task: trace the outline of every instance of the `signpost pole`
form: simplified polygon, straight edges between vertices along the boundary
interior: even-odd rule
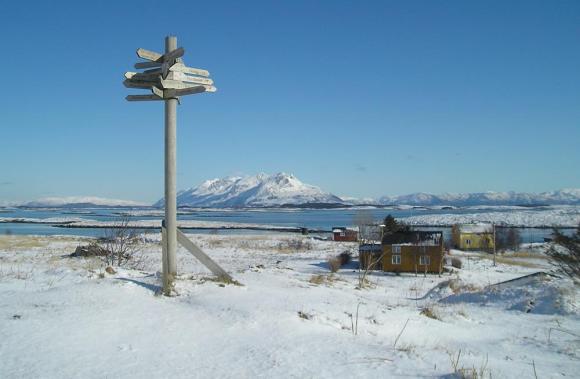
[[[166,295],[170,294],[176,274],[176,247],[177,243],[176,228],[176,127],[176,110],[178,100],[175,98],[165,99],[165,208],[166,244],[167,259],[163,262],[168,266],[163,269],[163,274],[168,276],[164,280],[164,286],[163,290]],[[169,53],[177,48],[177,40],[175,36],[167,36],[165,40],[165,54]]]
[[[176,259],[177,242],[181,244],[223,281],[233,282],[232,277],[183,234],[177,228],[176,179],[176,131],[177,105],[181,96],[216,91],[208,71],[185,66],[181,57],[186,53],[183,47],[177,48],[177,37],[168,35],[165,39],[165,53],[163,54],[141,48],[137,49],[137,56],[148,62],[138,62],[133,66],[138,69],[155,68],[141,72],[125,72],[125,79],[123,83],[127,88],[148,89],[151,94],[127,95],[126,100],[131,102],[152,101],[164,101],[165,105],[164,186],[164,197],[165,213],[162,225],[162,259],[163,293],[170,297],[174,291],[174,283],[177,274]]]

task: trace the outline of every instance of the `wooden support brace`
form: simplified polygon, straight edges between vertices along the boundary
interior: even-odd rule
[[[177,230],[177,242],[185,248],[201,262],[205,266],[215,275],[222,280],[229,282],[233,282],[233,278],[214,261],[197,246],[193,242],[187,238],[185,234],[178,229]]]

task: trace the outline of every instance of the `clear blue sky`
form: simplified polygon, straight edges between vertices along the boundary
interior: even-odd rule
[[[2,89],[0,93],[0,200],[23,200],[46,196],[92,195],[153,202],[163,195],[163,107],[161,103],[128,103],[123,98],[132,91],[122,86],[123,72],[132,70],[137,47],[161,51],[165,35],[175,34],[186,51],[185,63],[211,71],[218,93],[188,96],[178,109],[178,189],[188,188],[212,177],[284,171],[339,195],[370,196],[416,192],[470,192],[490,190],[542,191],[580,186],[580,1],[286,1],[250,1],[24,2],[10,1],[3,4],[0,16]]]

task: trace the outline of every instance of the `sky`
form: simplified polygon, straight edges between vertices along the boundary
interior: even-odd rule
[[[187,65],[209,70],[219,91],[184,97],[178,109],[178,190],[196,186],[206,179],[236,175],[285,172],[340,196],[373,197],[421,192],[542,191],[580,187],[580,1],[178,1],[94,2],[6,2],[0,14],[3,85],[0,96],[0,201],[28,200],[50,196],[95,196],[153,202],[163,196],[163,102],[127,103],[124,96],[146,92],[123,87],[123,72],[133,70],[138,47],[162,52],[166,35],[176,35]]]

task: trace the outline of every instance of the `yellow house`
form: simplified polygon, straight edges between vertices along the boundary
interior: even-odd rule
[[[462,250],[493,250],[494,246],[494,242],[493,225],[489,224],[465,224],[463,225],[458,225],[454,226],[454,230],[452,232],[453,241],[456,247]]]

